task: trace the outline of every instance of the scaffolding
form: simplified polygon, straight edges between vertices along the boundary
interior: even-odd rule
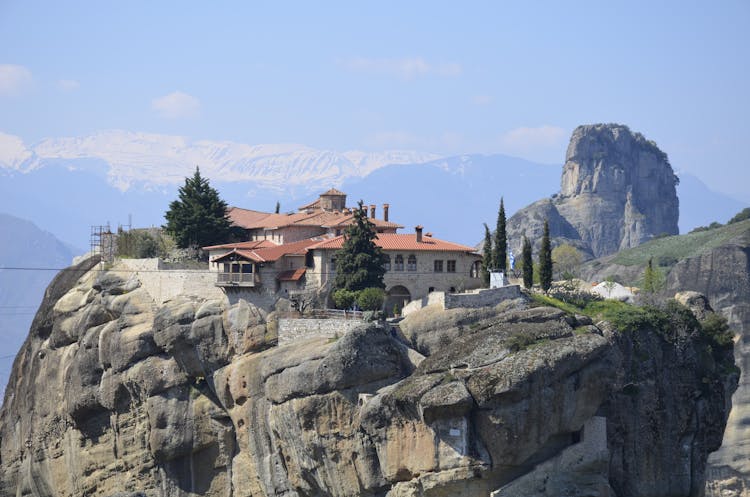
[[[113,261],[115,253],[114,241],[114,237],[108,222],[106,225],[98,225],[91,226],[90,239],[90,254],[100,254],[102,262],[109,262]]]

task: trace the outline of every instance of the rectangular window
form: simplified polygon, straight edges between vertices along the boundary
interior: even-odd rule
[[[443,261],[441,260],[435,260],[434,263],[434,272],[443,272]]]
[[[456,261],[454,260],[448,260],[447,263],[447,272],[454,273],[456,272]]]
[[[331,271],[335,271],[336,269],[336,258],[334,257],[332,257],[330,261],[330,267]]]

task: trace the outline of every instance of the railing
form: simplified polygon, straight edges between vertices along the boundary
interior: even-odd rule
[[[283,313],[279,313],[279,317],[290,318],[328,319],[363,319],[364,314],[363,311],[344,310],[332,309],[313,309],[301,313],[294,311]]]
[[[219,286],[239,286],[252,287],[257,283],[257,279],[254,273],[234,273],[220,272],[218,275],[216,285]]]

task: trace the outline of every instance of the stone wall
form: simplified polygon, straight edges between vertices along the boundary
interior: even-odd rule
[[[502,301],[521,297],[520,285],[511,285],[492,289],[481,289],[470,293],[450,294],[445,294],[445,309],[460,308],[476,308],[496,305]]]
[[[162,269],[161,262],[157,257],[148,259],[120,259],[111,270],[116,271],[132,272],[137,279],[141,281],[143,287],[151,296],[155,302],[159,304],[174,298],[179,295],[200,297],[206,299],[225,299],[225,294],[221,289],[215,286],[217,274],[209,272],[207,268],[203,270],[170,270]]]
[[[301,340],[318,337],[329,338],[339,338],[353,329],[365,323],[360,319],[320,319],[298,318],[282,318],[278,320],[278,345],[281,346],[290,344]]]
[[[509,285],[507,286],[491,289],[481,289],[466,293],[455,293],[433,292],[421,299],[411,301],[402,311],[402,315],[406,316],[420,309],[429,305],[439,305],[442,309],[465,308],[476,308],[493,306],[503,301],[521,297],[520,285]]]

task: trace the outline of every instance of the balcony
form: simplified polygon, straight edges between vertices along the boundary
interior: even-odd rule
[[[253,287],[260,283],[260,278],[255,273],[225,272],[219,272],[217,276],[217,281],[215,285],[219,287]]]

